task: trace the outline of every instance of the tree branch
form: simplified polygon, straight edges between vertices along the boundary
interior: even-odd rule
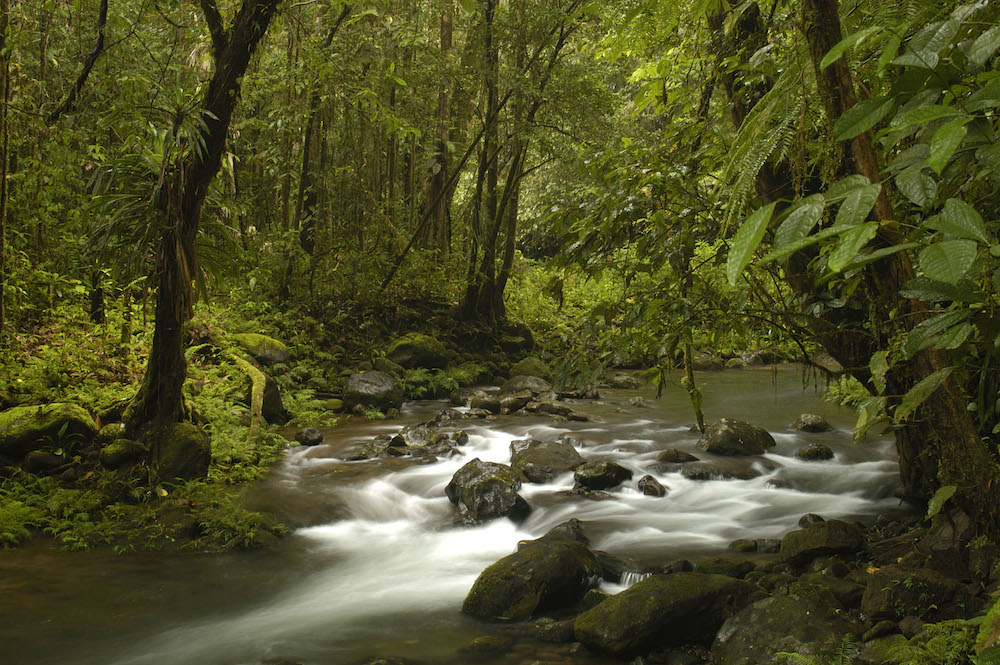
[[[51,125],[58,121],[61,116],[73,110],[77,98],[88,78],[90,73],[104,49],[104,32],[107,20],[108,8],[108,0],[101,0],[98,22],[98,37],[94,48],[86,60],[82,70],[66,98],[46,119],[46,124]]]
[[[216,60],[220,58],[228,43],[228,35],[224,25],[224,21],[215,1],[216,0],[200,0],[203,13],[211,35],[214,53]]]

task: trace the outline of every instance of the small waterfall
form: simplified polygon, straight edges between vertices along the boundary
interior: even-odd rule
[[[641,581],[651,576],[651,573],[646,573],[630,571],[627,571],[622,573],[620,584],[623,588],[628,588]]]

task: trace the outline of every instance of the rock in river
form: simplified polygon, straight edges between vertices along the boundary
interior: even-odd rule
[[[473,616],[493,620],[517,621],[530,618],[537,611],[570,606],[580,600],[586,592],[600,581],[601,567],[595,555],[577,536],[578,528],[566,528],[571,522],[554,529],[538,540],[521,543],[518,551],[499,560],[481,573],[463,603],[462,611]]]
[[[772,436],[763,428],[741,420],[724,418],[710,426],[698,443],[699,447],[713,454],[731,456],[742,456],[763,454],[776,445]]]
[[[456,522],[473,524],[499,517],[509,517],[515,521],[524,519],[530,511],[528,504],[517,492],[521,483],[516,473],[511,467],[496,463],[482,461],[477,458],[466,464],[456,472],[444,491],[451,502],[456,504],[458,508]]]
[[[623,482],[632,478],[633,472],[613,462],[601,461],[591,461],[577,467],[574,473],[574,478],[580,486],[593,490],[602,490],[617,486]]]
[[[344,391],[344,402],[347,409],[352,409],[357,405],[377,408],[384,411],[393,408],[400,408],[403,400],[403,388],[399,381],[392,375],[376,371],[352,374],[348,379]]]
[[[559,474],[571,471],[582,465],[585,461],[571,444],[565,441],[549,441],[545,442],[532,439],[514,440],[510,445],[512,467],[530,483],[548,483]]]

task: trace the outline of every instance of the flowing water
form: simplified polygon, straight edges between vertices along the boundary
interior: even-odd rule
[[[573,406],[606,422],[555,422],[549,417],[512,415],[491,421],[458,421],[471,437],[460,456],[426,465],[400,458],[363,462],[341,462],[343,452],[378,434],[429,418],[446,406],[443,402],[409,403],[398,421],[350,424],[327,433],[326,445],[294,449],[251,494],[252,507],[272,510],[294,528],[276,551],[221,556],[143,553],[119,557],[107,552],[61,553],[39,543],[13,553],[0,553],[0,663],[7,665],[225,665],[297,662],[313,665],[347,665],[374,656],[404,657],[422,663],[449,665],[470,660],[458,650],[478,635],[496,635],[514,639],[513,649],[492,663],[575,663],[599,665],[611,662],[567,646],[534,642],[527,627],[480,623],[460,614],[461,601],[482,569],[513,550],[519,540],[539,537],[552,527],[574,517],[583,521],[593,548],[609,551],[632,562],[636,573],[679,558],[718,555],[736,538],[780,538],[808,511],[832,518],[869,520],[879,513],[901,510],[893,494],[898,485],[895,456],[889,439],[854,445],[850,442],[851,410],[822,401],[818,387],[803,384],[801,370],[789,367],[702,375],[708,418],[724,416],[752,421],[770,430],[778,445],[755,463],[763,475],[754,479],[694,481],[650,469],[659,450],[676,447],[704,457],[690,431],[690,407],[682,390],[674,385],[656,402],[649,391],[606,391],[599,402],[579,401]],[[571,474],[546,485],[524,485],[521,493],[534,510],[519,526],[503,519],[478,527],[455,527],[443,488],[456,470],[472,458],[508,463],[510,441],[520,438],[552,439],[567,432],[579,439],[584,458],[615,460],[636,472],[633,481],[611,491],[613,498],[601,501],[560,493],[573,487]],[[787,426],[802,412],[823,414],[837,429],[820,435],[793,433]],[[833,447],[837,457],[825,462],[802,462],[792,455],[796,450],[815,441]],[[671,490],[665,498],[647,497],[635,489],[635,481],[648,472]],[[648,398],[650,409],[621,405],[636,394]],[[642,577],[634,573],[622,581],[627,584]]]

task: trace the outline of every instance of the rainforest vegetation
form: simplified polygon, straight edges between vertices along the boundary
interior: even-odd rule
[[[529,354],[551,365],[553,385],[569,394],[590,395],[610,369],[630,368],[651,385],[682,381],[699,427],[726,414],[704,414],[695,369],[754,353],[801,365],[827,380],[832,395],[857,408],[856,439],[887,430],[895,437],[904,497],[918,510],[960,509],[983,540],[1000,539],[1000,118],[1000,29],[996,2],[828,0],[617,0],[197,0],[0,0],[0,545],[9,549],[44,533],[66,548],[226,550],[267,546],[285,530],[265,513],[243,510],[239,493],[281,455],[297,429],[394,416],[394,404],[352,401],[348,384],[360,372],[393,374],[407,399],[445,397],[458,388],[501,381]],[[438,346],[445,362],[400,363],[399,345]]]

